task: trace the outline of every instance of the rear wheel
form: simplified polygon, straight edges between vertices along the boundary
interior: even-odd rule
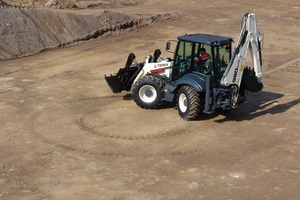
[[[200,114],[201,110],[201,105],[199,92],[198,94],[192,87],[188,86],[183,86],[179,89],[177,97],[177,108],[180,116],[184,119],[189,120],[193,120],[198,118]]]
[[[154,76],[148,75],[138,79],[134,84],[132,89],[133,93],[133,97],[136,104],[142,108],[151,109],[157,108],[162,104],[163,88],[162,82],[160,78]]]

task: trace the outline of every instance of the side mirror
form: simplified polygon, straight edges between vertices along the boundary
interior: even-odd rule
[[[178,41],[176,40],[168,40],[166,43],[166,51],[170,53],[174,53],[175,51],[176,44],[178,44]],[[171,46],[171,43],[175,43],[173,44]]]
[[[166,51],[169,51],[171,48],[171,42],[169,41],[167,41],[166,46]]]

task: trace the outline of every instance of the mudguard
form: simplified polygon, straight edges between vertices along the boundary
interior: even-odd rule
[[[174,85],[175,87],[173,88],[177,88],[181,85],[188,85],[192,87],[198,92],[205,92],[206,84],[206,75],[196,72],[191,72],[193,73],[188,73],[186,74],[175,82]]]

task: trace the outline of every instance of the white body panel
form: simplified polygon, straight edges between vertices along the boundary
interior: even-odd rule
[[[253,67],[256,74],[257,79],[262,83],[262,70],[260,50],[261,50],[260,43],[262,39],[262,34],[258,31],[256,21],[255,14],[251,13],[244,16],[241,33],[235,48],[231,61],[226,70],[221,80],[221,84],[225,86],[236,85],[240,87],[242,77],[247,54],[249,49],[252,60]]]
[[[162,61],[153,63],[149,62],[150,57],[148,55],[145,59],[145,61],[144,65],[142,69],[136,78],[133,83],[134,83],[141,77],[148,74],[158,74],[167,78],[170,78],[172,72],[172,68],[173,62],[168,59],[165,59],[161,58],[161,60]],[[153,70],[162,70],[162,72],[156,72],[152,73]]]

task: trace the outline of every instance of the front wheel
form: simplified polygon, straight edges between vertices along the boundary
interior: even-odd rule
[[[142,108],[151,109],[158,108],[162,103],[162,99],[163,93],[162,89],[163,87],[161,79],[157,77],[149,75],[147,75],[137,80],[134,84],[132,89],[133,93],[133,97],[136,104]]]
[[[188,86],[184,85],[186,86],[183,86],[179,89],[177,97],[177,107],[179,114],[183,119],[188,120],[193,120],[198,118],[200,114],[201,110],[201,105],[199,92],[198,94],[192,87]]]

